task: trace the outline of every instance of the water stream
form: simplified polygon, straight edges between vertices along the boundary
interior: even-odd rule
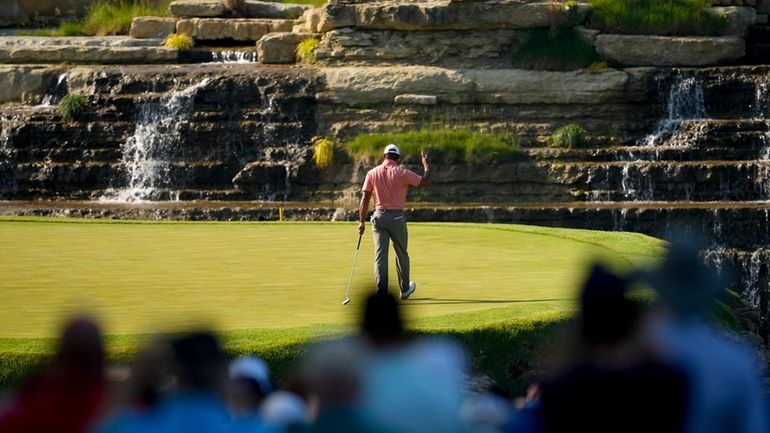
[[[0,199],[7,192],[12,190],[14,186],[14,154],[12,146],[12,138],[11,131],[13,119],[9,117],[3,116],[0,119]]]
[[[171,186],[170,171],[174,162],[173,160],[174,148],[180,144],[182,130],[189,123],[195,97],[198,91],[207,85],[209,80],[205,79],[181,90],[175,91],[159,100],[145,103],[138,114],[134,133],[122,146],[122,156],[121,163],[126,173],[127,183],[125,187],[107,192],[101,200],[123,202],[137,202],[162,199],[179,199],[173,193],[166,191],[171,195],[167,197],[160,196],[163,190]]]
[[[705,107],[704,88],[704,80],[700,77],[680,72],[669,87],[666,108],[666,116],[659,122],[655,132],[642,139],[642,144],[647,146],[668,145],[687,145],[692,143],[693,137],[682,129],[686,122],[704,120],[708,118]]]
[[[228,64],[232,63],[237,64],[244,64],[257,63],[257,55],[256,51],[223,50],[224,51],[218,51],[212,52],[212,63],[224,63]]]

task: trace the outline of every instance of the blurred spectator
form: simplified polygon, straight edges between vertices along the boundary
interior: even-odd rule
[[[661,267],[647,275],[647,279],[659,293],[663,307],[649,328],[650,336],[662,354],[685,371],[690,383],[691,409],[687,417],[686,431],[693,433],[755,433],[768,431],[766,399],[759,374],[761,370],[749,347],[706,323],[704,314],[707,308],[724,289],[724,280],[700,261],[698,257],[701,245],[694,239],[681,238],[673,241]]]
[[[168,343],[162,339],[151,343],[138,354],[131,367],[128,379],[120,388],[113,404],[114,408],[106,420],[96,431],[103,432],[132,432],[147,431],[150,427],[150,421],[148,416],[162,399],[165,394],[169,393],[173,385],[172,378],[169,369],[169,365],[172,359],[171,349]]]
[[[268,430],[259,413],[260,405],[265,397],[272,391],[272,385],[269,378],[269,369],[262,359],[255,357],[241,357],[232,362],[229,367],[228,394],[228,403],[233,421],[233,428],[239,431],[249,431],[256,433]]]
[[[232,431],[226,406],[220,397],[225,377],[225,360],[215,336],[205,333],[196,333],[175,338],[170,343],[172,355],[172,370],[176,384],[173,391],[163,396],[156,406],[144,414],[131,417],[119,417],[109,422],[101,431],[107,433],[212,433]]]
[[[308,427],[308,415],[309,410],[305,401],[298,395],[288,391],[280,390],[272,393],[265,398],[260,409],[260,413],[266,425],[288,433],[304,432]]]
[[[272,391],[272,385],[269,378],[269,369],[262,359],[255,357],[241,357],[230,363],[228,377],[228,404],[234,418],[257,416],[262,400]]]
[[[464,425],[460,417],[460,409],[465,396],[464,380],[467,375],[467,367],[464,353],[458,346],[448,340],[438,339],[408,339],[404,332],[396,301],[391,295],[373,295],[368,299],[362,322],[363,333],[371,344],[371,349],[361,370],[361,409],[366,416],[386,431],[402,433],[421,433],[432,431],[447,433],[464,431]]]
[[[685,374],[673,367],[655,359],[641,337],[638,312],[635,304],[626,297],[624,280],[596,266],[588,278],[581,296],[580,312],[574,339],[575,345],[570,349],[561,373],[542,385],[540,403],[528,405],[518,413],[510,430],[514,431],[560,433],[579,431],[602,432],[680,432],[686,414],[688,389]]]
[[[361,411],[360,400],[361,366],[363,362],[364,348],[356,338],[348,338],[320,343],[311,348],[301,367],[302,382],[307,386],[317,405],[317,413],[309,429],[310,433],[374,433],[384,431]]]
[[[56,355],[51,366],[44,372],[33,380],[21,391],[17,401],[5,412],[0,415],[0,431],[7,433],[23,432],[28,433],[79,433],[87,431],[103,410],[105,402],[104,351],[100,330],[90,319],[80,318],[67,324],[60,339]]]

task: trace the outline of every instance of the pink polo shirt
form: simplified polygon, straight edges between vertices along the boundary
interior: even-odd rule
[[[385,159],[382,164],[374,168],[367,173],[362,189],[362,191],[373,191],[375,199],[375,209],[380,210],[401,210],[405,207],[407,192],[409,186],[418,186],[422,180],[421,176],[401,166],[395,160]]]

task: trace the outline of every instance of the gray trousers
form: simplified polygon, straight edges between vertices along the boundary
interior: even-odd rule
[[[410,271],[410,261],[407,250],[408,240],[408,235],[404,211],[376,210],[371,218],[374,243],[374,270],[377,289],[377,293],[384,294],[388,293],[388,257],[389,243],[392,239],[396,257],[396,265],[399,281],[399,287],[402,293],[408,290]]]

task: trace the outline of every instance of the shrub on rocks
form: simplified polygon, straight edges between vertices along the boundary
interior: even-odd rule
[[[608,33],[631,34],[646,34],[667,36],[680,35],[722,35],[728,28],[728,21],[727,17],[711,9],[711,0],[590,0],[592,11],[589,25]]]
[[[567,124],[557,129],[551,137],[551,147],[570,148],[575,148],[583,146],[586,141],[587,132],[580,126],[576,124]]]
[[[86,107],[86,97],[82,94],[76,93],[66,95],[62,98],[59,104],[59,108],[62,118],[66,122],[73,121],[79,119]]]
[[[165,47],[174,49],[178,51],[187,51],[193,48],[194,44],[194,40],[190,36],[186,34],[181,34],[173,33],[167,37],[163,44]]]
[[[296,50],[297,57],[301,62],[305,63],[312,64],[316,63],[316,51],[320,43],[319,39],[315,38],[307,38],[299,43]]]
[[[99,36],[128,34],[134,18],[140,16],[167,16],[167,2],[161,1],[151,1],[147,0],[111,2],[105,0],[93,5],[86,17],[81,23],[64,23],[61,29],[62,33],[66,31],[73,32],[79,32],[85,35],[95,35]]]
[[[334,143],[330,140],[326,138],[320,138],[315,141],[313,147],[314,150],[313,159],[317,168],[324,170],[333,166],[334,160]]]
[[[584,68],[601,59],[591,43],[576,27],[558,27],[554,28],[543,28],[532,30],[513,54],[514,65],[521,68],[530,69],[564,71]]]
[[[401,151],[403,162],[415,162],[419,160],[420,150],[429,150],[437,161],[478,163],[503,161],[515,159],[519,152],[519,136],[511,132],[480,132],[466,128],[439,128],[437,129],[424,129],[402,132],[372,134],[368,133],[358,135],[350,142],[346,144],[347,151],[351,154],[360,158],[378,159],[382,157],[382,151],[387,144],[394,143],[398,145]]]

